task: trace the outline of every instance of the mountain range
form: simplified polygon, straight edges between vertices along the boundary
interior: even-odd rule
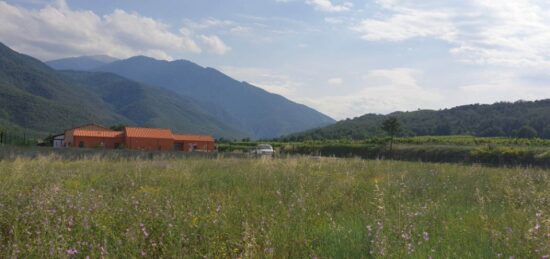
[[[193,99],[132,81],[111,73],[57,71],[36,59],[16,52],[0,44],[0,125],[4,127],[30,130],[39,133],[55,133],[79,124],[96,123],[109,126],[121,124],[171,128],[182,132],[212,134],[218,137],[234,138],[247,136],[245,134],[218,121],[201,108]]]
[[[370,114],[334,123],[333,119],[308,107],[291,101],[279,95],[273,94],[245,82],[240,82],[212,68],[205,68],[186,60],[164,61],[142,56],[119,60],[106,56],[87,56],[50,61],[46,64],[32,57],[18,53],[0,43],[0,128],[24,129],[43,134],[58,132],[76,125],[94,122],[105,125],[133,125],[171,128],[179,132],[207,134],[230,139],[241,138],[274,138],[283,135],[282,139],[300,140],[305,139],[360,139],[385,134],[381,129],[382,122],[391,116],[397,118],[402,124],[401,136],[438,135],[515,136],[527,135],[537,137],[550,138],[550,100],[505,102],[488,105],[475,104],[440,110],[423,110],[408,112],[397,112],[386,115]]]
[[[188,61],[167,62],[144,57],[136,57],[125,60],[118,60],[104,56],[80,57],[52,61],[45,64],[32,57],[18,53],[0,43],[0,126],[25,129],[41,133],[57,132],[75,125],[93,122],[105,125],[121,124],[171,128],[176,131],[201,134],[210,134],[216,137],[233,138],[270,138],[298,131],[330,124],[332,119],[306,106],[295,103],[281,96],[269,93],[257,87],[237,81],[211,68],[203,68]],[[146,73],[145,78],[138,76],[139,73]]]
[[[424,110],[408,112],[397,112],[386,115],[368,114],[357,118],[344,120],[328,126],[290,135],[284,138],[297,140],[310,139],[364,139],[369,137],[385,135],[381,128],[382,122],[390,117],[396,117],[402,126],[401,136],[453,135],[470,135],[488,137],[531,137],[550,138],[550,99],[545,100],[533,101],[502,102],[491,104],[476,104],[460,106],[451,109],[433,110]]]
[[[269,138],[331,124],[334,120],[306,106],[291,101],[277,94],[273,94],[245,82],[240,82],[212,68],[205,68],[186,60],[166,61],[158,60],[142,56],[118,61],[98,67],[95,71],[109,72],[117,74],[136,81],[161,87],[184,96],[188,96],[204,104],[204,108],[220,121],[234,128],[239,129],[254,138]]]

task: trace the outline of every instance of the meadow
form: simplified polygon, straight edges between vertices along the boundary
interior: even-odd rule
[[[100,257],[195,257],[218,258],[222,257],[263,258],[368,258],[373,257],[464,258],[548,258],[550,248],[550,172],[541,169],[507,168],[352,159],[317,158],[255,159],[216,159],[194,158],[159,160],[115,160],[92,158],[71,161],[43,157],[35,159],[0,160],[0,258],[25,257],[95,258]]]

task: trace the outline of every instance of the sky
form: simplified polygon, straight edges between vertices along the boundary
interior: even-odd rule
[[[73,56],[104,54],[119,58],[143,55],[165,60],[187,59],[200,65],[215,68],[240,81],[246,81],[267,90],[312,107],[336,119],[352,118],[363,114],[448,108],[464,104],[543,99],[550,97],[550,2],[543,0],[368,0],[364,1],[344,0],[106,0],[20,0],[0,1],[0,41],[19,52],[31,55],[44,61]]]

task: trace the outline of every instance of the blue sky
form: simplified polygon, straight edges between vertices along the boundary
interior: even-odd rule
[[[239,80],[246,81],[317,109],[337,119],[357,116],[367,113],[386,113],[398,110],[435,109],[451,107],[462,104],[550,98],[550,3],[540,0],[516,0],[512,1],[490,0],[374,0],[370,1],[310,0],[227,0],[209,1],[170,0],[160,1],[130,0],[82,0],[50,1],[24,0],[0,1],[0,40],[16,50],[46,60],[71,56],[105,54],[121,58],[137,55],[146,55],[161,59],[188,59],[201,65],[216,68]]]

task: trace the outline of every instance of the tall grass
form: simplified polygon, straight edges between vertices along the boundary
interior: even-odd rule
[[[116,161],[92,158],[74,161],[40,159],[0,161],[0,257],[182,257],[191,257],[302,258],[325,257],[352,258],[380,257],[459,258],[463,257],[486,258],[502,257],[539,258],[550,255],[550,172],[538,169],[504,168],[349,159],[213,159],[190,158],[174,160]]]

